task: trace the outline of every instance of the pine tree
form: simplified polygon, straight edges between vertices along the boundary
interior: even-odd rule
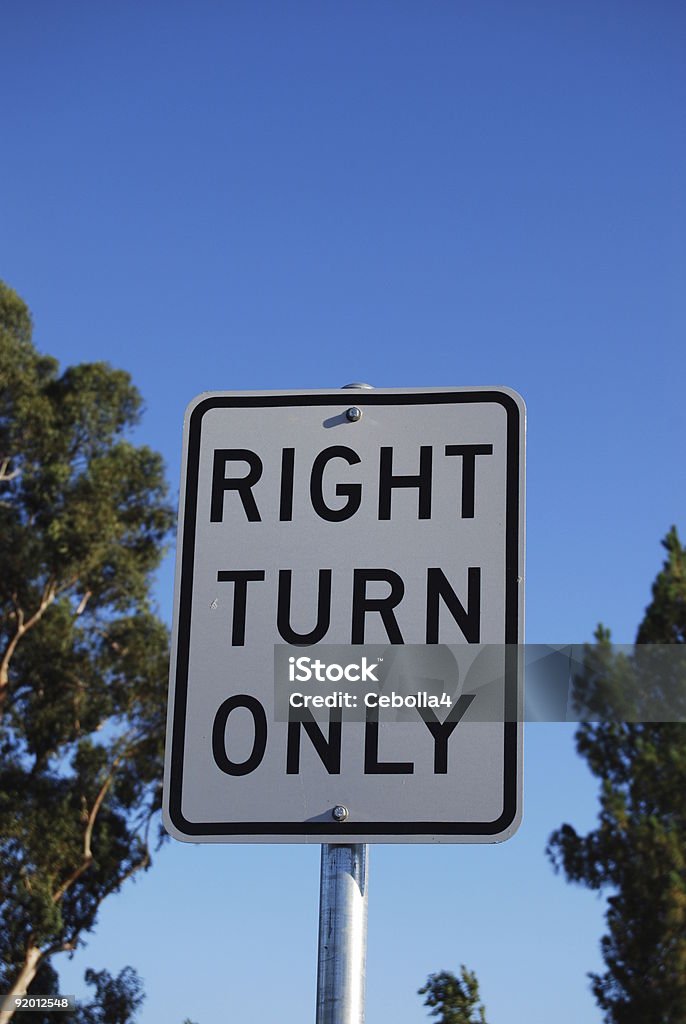
[[[583,705],[597,714],[604,710],[602,721],[581,723],[576,734],[576,747],[601,782],[599,827],[582,837],[567,823],[551,836],[548,850],[555,866],[564,870],[568,880],[610,892],[606,919],[608,931],[601,943],[606,973],[591,976],[593,992],[609,1024],[686,1024],[686,725],[678,721],[640,720],[662,717],[654,711],[662,705],[669,720],[676,699],[683,709],[684,679],[682,651],[637,646],[634,657],[614,654],[607,629],[597,631],[597,646],[589,651],[584,673],[579,682]],[[663,542],[668,557],[652,588],[652,599],[637,633],[637,645],[682,645],[686,639],[686,551],[673,527]]]

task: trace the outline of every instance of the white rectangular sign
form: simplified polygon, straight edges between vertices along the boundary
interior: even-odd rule
[[[336,391],[209,393],[199,396],[187,410],[184,439],[185,478],[181,493],[164,806],[165,825],[174,837],[194,842],[485,842],[509,838],[520,822],[521,736],[516,644],[523,641],[524,403],[515,392],[504,388],[357,390]],[[361,673],[345,664],[320,680],[304,671],[335,645],[350,645],[351,664],[365,656],[361,645],[385,645],[395,657],[398,645],[437,645],[444,651],[465,645],[506,645],[501,721],[482,713],[477,699],[460,698],[457,679],[446,681],[444,701],[399,715],[378,696],[376,667]],[[333,679],[339,705],[308,717],[312,702]],[[278,686],[297,690],[279,711]],[[365,709],[352,720],[338,710],[346,703]],[[275,648],[282,675],[275,685]]]

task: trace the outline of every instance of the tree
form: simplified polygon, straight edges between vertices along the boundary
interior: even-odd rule
[[[91,969],[87,970],[85,977],[87,983],[95,987],[95,997],[92,1002],[84,1006],[79,1007],[74,1024],[133,1024],[136,1012],[144,1000],[142,983],[135,970],[127,965],[115,979],[105,970],[98,972]]]
[[[475,974],[462,965],[459,979],[452,972],[444,971],[429,975],[426,984],[418,990],[418,994],[427,995],[423,1005],[431,1007],[430,1016],[439,1018],[439,1024],[486,1024],[485,1009],[480,1001],[478,981]]]
[[[137,423],[142,402],[128,375],[103,363],[80,364],[60,372],[56,361],[35,351],[28,308],[12,290],[0,282],[0,867],[0,991],[22,993],[55,953],[74,950],[93,927],[102,901],[150,863],[150,829],[160,804],[168,648],[168,631],[151,609],[150,578],[159,562],[173,520],[160,455],[129,440],[126,433]]]
[[[630,657],[612,652],[609,632],[599,626],[596,646],[589,649],[579,685],[582,704],[604,720],[579,724],[576,735],[576,747],[601,782],[599,827],[582,837],[567,823],[550,837],[548,852],[556,868],[564,870],[568,879],[597,890],[608,889],[607,933],[600,944],[607,971],[601,975],[591,975],[593,992],[609,1024],[635,1024],[653,1021],[663,1024],[686,1024],[686,727],[680,721],[652,721],[655,695],[664,699],[665,678],[670,685],[670,699],[676,695],[683,702],[684,686],[683,657],[668,657],[671,649],[638,647]],[[652,589],[652,599],[637,633],[637,645],[682,645],[686,640],[686,551],[673,527],[663,542],[668,555]],[[684,654],[671,647],[674,656]]]
[[[143,985],[136,971],[131,966],[125,966],[115,978],[106,970],[98,971],[88,968],[84,977],[87,984],[95,988],[94,998],[88,1003],[77,1002],[74,1012],[66,1018],[64,1011],[16,1011],[12,1024],[64,1024],[65,1018],[72,1024],[135,1024],[135,1015],[144,1000]],[[33,983],[26,994],[55,995],[59,994],[57,974],[45,959],[40,965]]]
[[[95,997],[88,1003],[77,1003],[73,1014],[68,1018],[71,1024],[135,1024],[137,1012],[145,998],[142,981],[134,969],[127,965],[115,978],[106,970],[97,972],[89,968],[85,973],[86,983],[95,987]],[[47,961],[43,960],[29,989],[27,994],[60,995],[57,974]],[[11,1024],[65,1024],[65,1015],[63,1011],[16,1011]],[[182,1024],[196,1024],[186,1017]]]

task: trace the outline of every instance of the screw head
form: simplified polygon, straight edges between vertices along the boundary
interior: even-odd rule
[[[342,805],[336,805],[331,812],[333,817],[335,821],[340,822],[344,822],[348,818],[349,814],[348,808]]]
[[[347,409],[346,414],[347,419],[352,422],[355,422],[361,419],[362,415],[362,410],[357,407],[351,407]]]

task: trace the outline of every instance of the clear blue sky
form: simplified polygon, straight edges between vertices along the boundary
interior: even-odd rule
[[[380,387],[508,384],[522,393],[529,409],[527,637],[534,642],[583,642],[602,619],[618,641],[631,641],[661,559],[659,541],[673,521],[686,533],[683,461],[686,226],[684,137],[686,12],[675,0],[578,2],[228,2],[8,2],[3,6],[0,60],[2,119],[0,274],[30,303],[37,345],[66,363],[103,358],[130,371],[147,403],[139,438],[161,449],[177,488],[183,408],[202,390],[335,387],[360,378]],[[371,862],[368,1024],[417,1024],[427,1018],[415,991],[430,971],[466,963],[478,972],[491,1024],[600,1021],[584,972],[598,967],[604,901],[555,877],[543,854],[548,833],[565,820],[590,828],[595,814],[595,784],[574,754],[570,728],[542,725],[527,727],[524,823],[515,838],[499,847],[374,847]],[[318,852],[304,847],[197,847],[168,843],[150,873],[103,909],[95,937],[70,961],[57,962],[65,991],[82,991],[83,968],[135,965],[147,983],[141,1024],[314,1020]],[[157,596],[163,616],[170,617],[172,559],[160,572]]]

